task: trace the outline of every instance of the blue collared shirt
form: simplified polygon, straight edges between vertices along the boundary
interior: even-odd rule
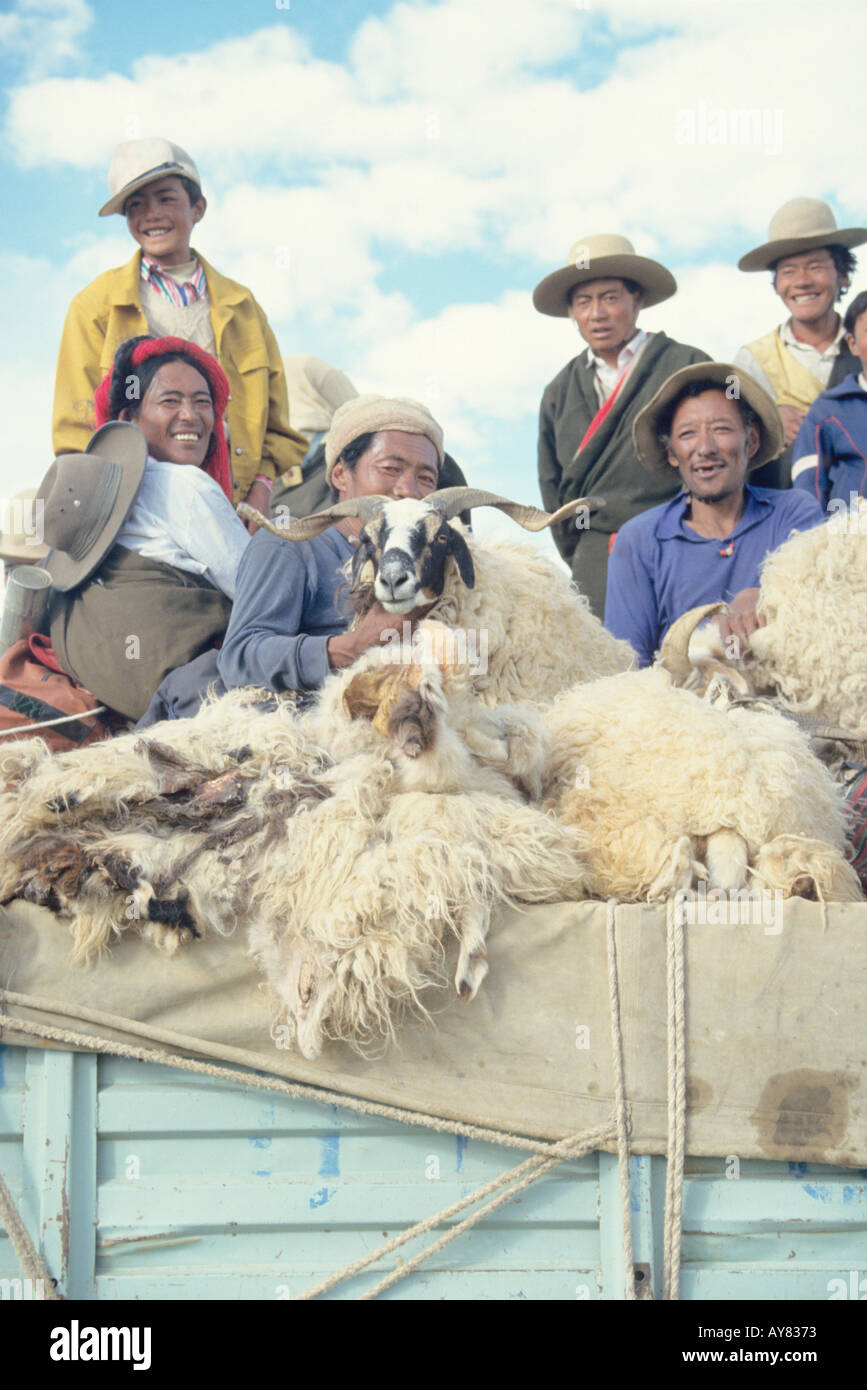
[[[805,493],[745,486],[746,511],[726,539],[700,537],[684,520],[689,500],[686,492],[627,521],[619,531],[609,560],[604,625],[614,636],[628,640],[639,655],[639,666],[649,666],[671,624],[691,608],[716,601],[730,601],[741,589],[758,586],[760,566],[766,554],[775,549],[796,530],[808,530],[826,520],[817,500]]]

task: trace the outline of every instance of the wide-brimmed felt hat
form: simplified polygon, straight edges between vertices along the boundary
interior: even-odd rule
[[[173,175],[190,179],[201,189],[200,176],[191,156],[181,147],[163,138],[146,138],[121,142],[114,151],[108,178],[111,196],[99,211],[100,217],[122,212],[125,201],[136,190],[157,179]]]
[[[31,524],[40,511],[35,507],[36,489],[27,489],[17,493],[10,499],[4,519],[4,529],[0,537],[0,561],[38,565],[48,553],[49,547],[36,537],[33,527],[28,525],[25,519],[29,517]]]
[[[545,277],[533,291],[533,304],[539,313],[567,318],[571,292],[578,284],[602,278],[620,278],[631,279],[640,285],[644,293],[641,307],[649,307],[662,302],[676,293],[677,285],[671,273],[658,262],[636,254],[632,244],[625,236],[603,232],[581,238],[570,248],[567,265]]]
[[[789,201],[776,211],[770,222],[768,241],[748,252],[738,261],[738,269],[749,272],[769,269],[782,258],[832,244],[849,248],[867,243],[867,227],[838,228],[831,207],[822,200],[806,197],[799,197]]]
[[[44,503],[43,519],[45,540],[53,548],[43,564],[51,575],[53,588],[64,592],[78,587],[94,573],[111,548],[131,508],[144,474],[147,458],[147,440],[137,425],[121,421],[111,421],[95,432],[83,454],[64,454],[55,459],[38,490],[36,498]]]
[[[694,381],[707,381],[711,387],[717,386],[733,399],[742,398],[756,414],[759,430],[759,448],[747,466],[750,471],[779,456],[784,446],[783,426],[775,403],[765,390],[747,373],[733,364],[722,362],[700,362],[681,368],[666,380],[651,400],[637,415],[633,424],[633,442],[638,459],[649,471],[668,474],[671,470],[666,449],[658,437],[657,431],[667,409],[685,387]]]

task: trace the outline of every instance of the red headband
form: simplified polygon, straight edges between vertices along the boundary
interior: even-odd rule
[[[164,337],[144,340],[134,349],[130,361],[133,366],[138,366],[150,358],[177,354],[181,354],[195,361],[210,384],[215,418],[210,445],[203,467],[205,472],[216,480],[229,500],[233,501],[231,472],[223,416],[229,396],[229,382],[217,359],[194,343],[177,337]],[[114,366],[93,394],[97,428],[109,420],[109,397]]]

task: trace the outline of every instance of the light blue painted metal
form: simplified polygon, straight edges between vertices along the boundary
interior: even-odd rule
[[[285,1299],[521,1161],[522,1153],[253,1090],[124,1059],[0,1048],[6,1083],[0,1093],[0,1168],[66,1294],[74,1298]],[[684,1189],[683,1298],[828,1298],[832,1280],[867,1277],[867,1173],[809,1165],[688,1158]],[[598,1153],[557,1168],[386,1294],[396,1299],[621,1299],[625,1288],[617,1158]],[[649,1266],[655,1295],[659,1297],[665,1160],[632,1157],[630,1186],[635,1262]],[[337,1289],[331,1298],[352,1298],[393,1265],[393,1260]],[[8,1240],[0,1232],[0,1280],[21,1274]]]

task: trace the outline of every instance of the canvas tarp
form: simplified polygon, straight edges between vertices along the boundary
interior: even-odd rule
[[[239,937],[201,939],[169,961],[129,932],[103,960],[87,969],[70,963],[68,926],[46,911],[18,902],[0,911],[0,1000],[4,1013],[107,1039],[250,1068],[414,1111],[549,1140],[587,1130],[611,1120],[613,1087],[605,903],[550,905],[497,914],[488,941],[490,974],[471,1004],[432,991],[433,1026],[411,1020],[379,1059],[362,1058],[345,1045],[329,1044],[318,1061],[309,1063],[270,1035],[270,1018],[258,977]],[[820,905],[793,900],[775,925],[690,924],[685,928],[688,1098],[687,1152],[694,1155],[798,1160],[867,1167],[867,1091],[863,1005],[867,992],[867,905]],[[663,1153],[666,1147],[666,917],[660,907],[624,906],[616,910],[616,936],[626,1083],[634,1153]],[[33,1046],[34,1038],[7,1029],[2,1043]]]

